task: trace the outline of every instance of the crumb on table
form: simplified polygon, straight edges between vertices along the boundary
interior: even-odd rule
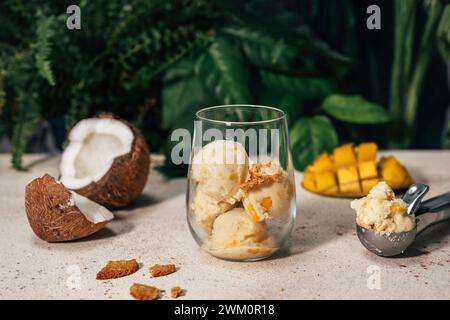
[[[171,297],[175,299],[183,295],[184,295],[185,291],[181,287],[177,286],[171,289]]]
[[[138,270],[139,266],[138,262],[134,259],[130,260],[109,261],[97,274],[95,279],[100,280],[113,279],[123,277],[132,274]]]
[[[141,284],[135,283],[130,287],[130,295],[134,298],[138,300],[155,300],[159,298],[160,296],[160,291],[157,287],[145,285]]]
[[[162,265],[156,264],[148,269],[152,277],[158,277],[167,275],[172,273],[176,271],[177,270],[175,265],[174,264]]]

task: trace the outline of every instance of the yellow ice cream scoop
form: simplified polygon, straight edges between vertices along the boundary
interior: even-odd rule
[[[265,219],[271,219],[276,218],[287,212],[290,206],[290,203],[293,197],[292,190],[292,185],[287,178],[284,178],[279,181],[266,182],[251,189],[244,196],[243,201],[243,205],[247,213],[252,219],[254,221],[261,221]]]
[[[262,241],[266,236],[266,225],[263,223],[253,221],[245,212],[243,208],[236,208],[222,214],[215,219],[211,235],[210,242],[213,247],[225,248],[246,245],[256,243]]]
[[[210,233],[215,219],[221,214],[232,208],[234,205],[224,201],[218,201],[205,193],[201,190],[197,190],[197,191],[191,204],[191,208],[195,216],[197,222],[206,232]]]
[[[249,170],[249,178],[245,183],[241,184],[242,202],[246,212],[250,216],[253,221],[262,221],[265,219],[275,219],[288,211],[292,200],[295,196],[294,185],[286,172],[282,169],[280,165],[276,164],[271,160],[252,165]]]
[[[248,172],[249,160],[245,148],[238,142],[226,140],[216,140],[209,143],[202,148],[193,156],[192,164],[191,179],[197,183],[200,190],[217,201],[237,202],[233,197],[238,193],[240,184],[246,180]]]

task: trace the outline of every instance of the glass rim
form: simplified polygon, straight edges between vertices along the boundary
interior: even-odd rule
[[[278,108],[269,106],[250,104],[226,104],[224,105],[219,105],[207,107],[201,109],[196,112],[195,115],[198,120],[210,122],[215,123],[230,125],[242,125],[265,124],[282,120],[286,118],[286,113],[282,110]],[[212,110],[217,109],[226,108],[230,107],[240,107],[260,109],[270,110],[279,113],[279,116],[274,117],[266,120],[250,121],[233,121],[219,120],[213,119],[200,115],[201,113]]]

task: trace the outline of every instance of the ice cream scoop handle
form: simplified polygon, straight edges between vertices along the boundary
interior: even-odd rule
[[[430,226],[450,219],[450,210],[445,210],[447,211],[436,212],[432,212],[421,215],[418,219],[417,226],[417,234],[421,233],[423,231]]]
[[[434,224],[450,219],[450,210],[445,210],[450,208],[450,191],[449,193],[443,194],[423,202],[417,213],[418,218],[417,229],[417,233],[420,233],[428,227]]]
[[[419,208],[416,213],[416,215],[420,215],[429,212],[437,212],[450,208],[450,192],[447,193],[434,197],[422,202],[420,207]]]

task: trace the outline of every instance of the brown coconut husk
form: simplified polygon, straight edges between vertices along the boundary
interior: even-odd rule
[[[95,224],[89,221],[76,205],[71,200],[71,192],[62,184],[57,182],[54,178],[47,174],[32,181],[26,186],[25,193],[25,208],[30,225],[35,234],[44,241],[53,242],[68,241],[86,237],[96,232],[104,227],[109,222],[106,221]]]

